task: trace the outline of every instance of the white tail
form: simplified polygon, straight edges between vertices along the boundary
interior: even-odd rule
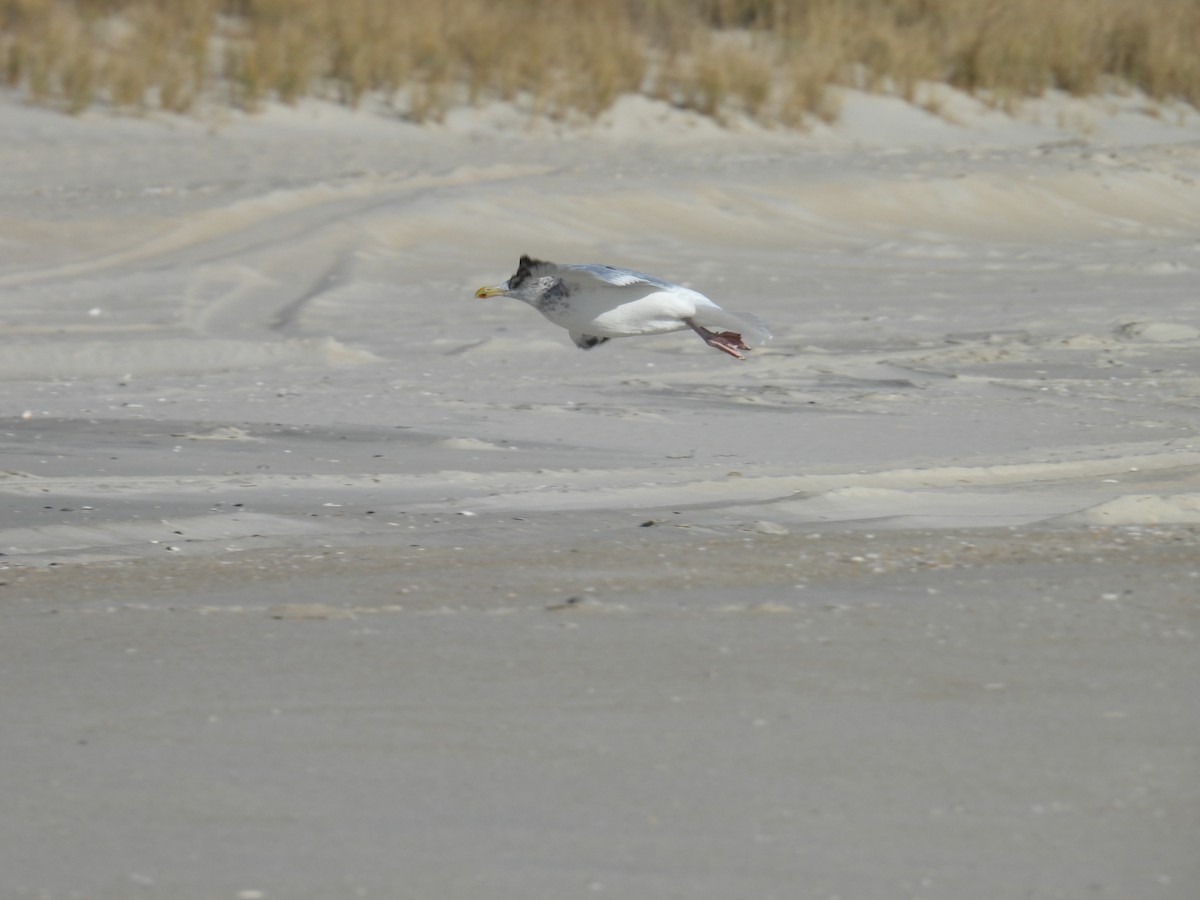
[[[699,306],[692,318],[698,324],[715,331],[729,330],[740,334],[747,344],[754,346],[760,345],[771,339],[772,333],[763,319],[753,313],[736,313],[728,311],[715,306]]]

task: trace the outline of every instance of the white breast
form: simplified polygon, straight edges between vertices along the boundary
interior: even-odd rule
[[[614,337],[665,333],[682,330],[690,327],[682,320],[695,315],[698,301],[711,306],[710,301],[687,289],[660,290],[645,284],[622,286],[603,285],[594,287],[585,285],[571,285],[567,296],[538,307],[545,317],[556,324],[575,332],[607,337]]]

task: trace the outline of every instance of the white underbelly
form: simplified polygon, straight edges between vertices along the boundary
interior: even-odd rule
[[[553,322],[574,332],[604,337],[659,334],[685,330],[690,326],[682,318],[695,312],[694,305],[673,294],[658,293],[636,299],[613,307],[610,298],[599,298],[608,302],[602,303],[592,298],[571,298],[572,302],[542,310],[543,314]]]

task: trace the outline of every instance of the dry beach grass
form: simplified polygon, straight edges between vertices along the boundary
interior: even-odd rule
[[[0,4],[0,74],[35,102],[77,113],[98,102],[132,110],[161,109],[186,112],[205,100],[252,110],[271,98],[287,102],[312,93],[353,105],[371,93],[416,121],[437,120],[455,105],[520,98],[534,112],[587,119],[607,109],[620,94],[641,92],[719,118],[745,115],[765,123],[798,124],[808,115],[836,117],[836,101],[825,88],[840,84],[898,93],[912,100],[921,81],[946,82],[1004,104],[1054,88],[1081,95],[1123,87],[1136,87],[1151,97],[1200,102],[1200,6],[1188,0],[893,0],[447,0],[435,4],[414,0],[3,0]]]

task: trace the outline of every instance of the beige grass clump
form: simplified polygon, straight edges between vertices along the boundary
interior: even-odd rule
[[[311,94],[355,106],[370,93],[417,121],[441,118],[453,105],[517,99],[533,112],[585,119],[599,115],[624,93],[642,92],[727,122],[739,116],[791,126],[836,115],[836,86],[891,92],[913,100],[920,82],[945,82],[1003,105],[1055,88],[1084,96],[1124,84],[1160,100],[1175,98],[1200,106],[1200,2],[1189,0],[763,0],[332,0],[0,0],[0,77],[33,101],[76,113],[101,100],[120,108],[186,111],[202,100],[254,110],[267,101],[293,102]]]
[[[88,42],[88,23],[79,11],[66,9],[51,0],[17,0],[5,4],[0,13],[0,27],[3,35],[4,69],[6,82],[11,85],[22,85],[36,104],[56,103],[72,114],[81,111],[93,102],[97,77],[96,60]]]

